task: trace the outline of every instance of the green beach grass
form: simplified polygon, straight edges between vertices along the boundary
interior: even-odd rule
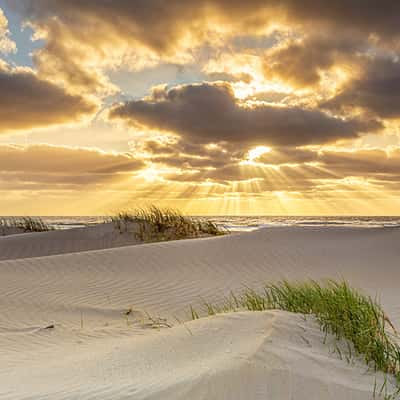
[[[160,208],[153,205],[146,208],[140,208],[130,211],[121,211],[111,217],[111,222],[113,222],[121,233],[127,230],[129,224],[134,223],[138,224],[138,231],[135,233],[138,239],[145,242],[182,239],[210,235],[216,236],[227,233],[211,221],[186,216],[178,210],[167,208]]]
[[[345,340],[353,345],[348,347],[350,353],[347,358],[352,357],[351,348],[364,360],[367,366],[395,378],[397,389],[395,393],[389,394],[385,393],[387,382],[385,378],[384,387],[374,389],[374,395],[378,393],[388,400],[398,398],[400,391],[400,347],[396,339],[397,333],[393,325],[378,302],[352,288],[345,282],[328,281],[324,286],[314,281],[300,283],[291,283],[286,280],[273,285],[266,285],[262,290],[258,291],[248,288],[238,295],[233,293],[220,304],[204,303],[204,308],[201,313],[190,306],[191,319],[196,319],[203,314],[212,315],[244,309],[251,311],[280,310],[314,316],[325,334],[325,339],[329,333],[334,335],[337,340]]]

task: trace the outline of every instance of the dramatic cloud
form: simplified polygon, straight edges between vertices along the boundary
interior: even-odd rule
[[[278,165],[285,164],[301,164],[309,162],[314,162],[318,160],[318,152],[312,150],[299,148],[287,147],[279,148],[271,149],[271,151],[265,153],[255,159],[258,162],[264,164]]]
[[[86,39],[101,46],[106,42],[137,44],[141,43],[147,47],[160,53],[164,53],[176,48],[177,44],[185,45],[184,41],[212,30],[212,24],[218,22],[220,26],[230,30],[230,25],[235,24],[244,28],[252,23],[258,27],[265,25],[265,19],[268,15],[259,15],[260,11],[266,9],[265,2],[257,0],[244,3],[237,1],[213,1],[205,0],[184,2],[177,0],[162,2],[156,0],[128,2],[124,0],[109,1],[103,0],[92,2],[81,2],[74,0],[32,0],[16,4],[10,1],[10,6],[21,10],[28,19],[43,29],[56,29],[54,25],[50,26],[54,15],[58,16],[58,24],[68,26],[70,39],[76,39],[81,35],[86,35]],[[119,24],[114,24],[117,19]]]
[[[296,0],[273,1],[251,0],[244,2],[236,0],[209,0],[187,1],[173,0],[166,2],[152,0],[128,2],[124,0],[100,0],[95,2],[71,0],[29,0],[19,2],[8,0],[9,6],[21,12],[36,31],[36,35],[46,40],[46,46],[35,54],[35,59],[40,73],[57,80],[62,80],[78,90],[89,90],[109,91],[116,90],[103,73],[103,69],[112,68],[125,62],[136,67],[156,62],[159,55],[182,62],[193,56],[193,49],[202,45],[223,46],[226,37],[234,37],[239,31],[241,36],[250,34],[261,35],[274,29],[323,32],[328,30],[333,39],[339,32],[350,37],[356,35],[368,38],[374,35],[377,39],[392,42],[399,39],[399,22],[400,4],[395,0],[370,1],[365,5],[356,0],[335,0],[328,3],[322,0],[311,0],[300,2]],[[299,61],[299,68],[305,68],[311,63],[311,71],[304,78],[308,84],[315,81],[319,69],[330,65],[334,56],[325,51],[326,44],[310,43],[315,50],[321,49],[325,54],[316,61]],[[291,59],[290,55],[281,49],[280,59]],[[280,61],[276,61],[275,73],[282,72]],[[290,53],[303,51],[292,47]],[[313,55],[312,51],[305,50],[309,55]]]
[[[15,52],[16,50],[16,43],[9,38],[10,33],[8,29],[8,22],[1,8],[0,9],[0,53],[6,53],[4,54]]]
[[[184,173],[169,174],[166,178],[172,181],[202,182],[207,181],[228,185],[233,182],[243,182],[251,180],[257,181],[258,187],[265,191],[284,190],[289,191],[311,189],[323,186],[326,180],[331,184],[349,178],[365,178],[385,186],[387,181],[400,182],[400,148],[395,148],[390,153],[377,149],[350,151],[325,151],[321,152],[298,148],[283,148],[278,150],[273,150],[259,157],[253,162],[244,162],[226,158],[224,165],[215,166],[211,160],[200,165],[190,173],[186,168]],[[179,165],[179,155],[172,160],[164,158],[163,163],[169,166]]]
[[[286,181],[286,190],[301,190],[300,186],[311,189],[321,187],[327,180],[331,186],[334,182],[356,177],[372,181],[385,187],[387,181],[394,182],[400,179],[400,147],[391,147],[385,151],[377,148],[351,150],[342,150],[331,148],[277,147],[273,148],[263,147],[258,147],[246,152],[238,151],[235,145],[200,145],[192,144],[186,145],[182,142],[163,143],[153,140],[138,143],[134,151],[164,171],[162,175],[167,181],[176,182],[199,183],[205,182],[225,185],[229,187],[233,182],[257,182],[256,187],[263,187],[263,191],[283,190]]]
[[[11,66],[0,60],[0,133],[6,133],[1,142],[22,142],[21,135],[9,135],[10,131],[29,131],[33,128],[70,124],[92,118],[93,124],[72,136],[69,129],[60,128],[29,133],[29,142],[61,144],[57,146],[39,144],[30,146],[0,145],[0,192],[24,190],[27,199],[31,190],[49,192],[48,202],[57,191],[83,193],[92,208],[92,196],[107,192],[110,196],[102,196],[102,205],[120,196],[126,199],[152,199],[156,202],[166,199],[223,199],[225,195],[240,203],[245,196],[252,201],[275,198],[276,203],[287,205],[290,197],[309,201],[337,196],[336,191],[346,192],[375,190],[383,195],[389,190],[400,190],[400,139],[398,128],[400,116],[400,2],[391,0],[335,0],[328,2],[324,0],[199,0],[195,1],[125,0],[4,0],[8,6],[5,11],[13,25],[20,20],[27,31],[16,35],[19,26],[11,26],[0,9],[0,52]],[[60,145],[81,143],[92,145],[108,152]],[[129,149],[129,153],[112,153],[116,148]],[[32,33],[33,43],[25,43],[28,34]],[[271,212],[266,204],[262,210]]]
[[[13,181],[47,184],[69,184],[77,185],[101,182],[105,180],[111,181],[117,179],[120,174],[131,175],[144,167],[144,163],[130,154],[116,153],[108,153],[93,149],[64,147],[41,144],[39,145],[20,146],[12,145],[0,145],[0,164],[1,178]]]
[[[327,71],[334,66],[341,63],[349,63],[350,59],[355,58],[356,51],[365,50],[367,45],[362,40],[337,34],[333,36],[321,34],[315,35],[315,34],[302,39],[292,39],[279,44],[266,52],[264,70],[266,77],[278,78],[293,85],[298,87],[311,86],[319,83],[321,77],[321,73]]]
[[[143,166],[143,162],[137,160],[130,153],[108,153],[93,149],[52,146],[44,144],[40,145],[19,146],[15,145],[0,145],[0,169],[10,171],[30,171],[54,173],[103,173],[123,172],[134,171]]]
[[[376,130],[380,125],[374,121],[368,123],[353,119],[345,120],[331,117],[317,110],[309,110],[293,107],[274,107],[266,105],[258,105],[251,108],[239,105],[229,84],[209,84],[205,83],[197,85],[182,85],[169,90],[159,88],[152,98],[128,102],[122,105],[115,106],[110,112],[109,117],[113,119],[122,119],[132,124],[175,133],[197,143],[230,142],[244,143],[248,145],[255,144],[280,145],[300,145],[333,142],[339,139],[356,138],[359,133]]]
[[[145,159],[154,163],[160,163],[172,167],[183,169],[190,171],[200,168],[219,168],[233,162],[240,162],[246,153],[239,150],[233,146],[225,145],[222,147],[215,145],[206,145],[189,143],[182,141],[177,141],[169,143],[161,143],[151,139],[146,141],[134,144],[133,151],[136,154],[141,154]]]
[[[218,22],[221,27],[241,27],[243,32],[256,30],[278,21],[294,22],[300,24],[326,25],[391,37],[399,35],[398,16],[400,12],[399,2],[392,0],[373,0],[361,6],[358,0],[337,0],[327,3],[323,0],[310,0],[300,3],[296,0],[274,0],[266,2],[261,0],[251,0],[244,2],[237,0],[204,0],[183,2],[179,0],[164,2],[152,0],[128,2],[124,0],[87,2],[82,2],[75,0],[28,0],[13,6],[21,9],[30,20],[44,23],[56,15],[61,23],[68,25],[77,34],[99,34],[98,42],[101,43],[106,38],[101,34],[106,31],[113,37],[123,36],[136,39],[159,51],[163,51],[182,39],[187,32],[195,33],[206,29],[211,30],[212,23]],[[118,20],[118,24],[113,23]]]
[[[390,59],[376,58],[367,61],[364,70],[359,78],[352,80],[332,99],[322,104],[322,106],[341,110],[347,110],[356,107],[366,110],[375,114],[382,118],[400,118],[400,63]]]
[[[400,149],[396,148],[389,152],[377,149],[353,151],[349,152],[323,152],[318,159],[322,163],[328,168],[338,173],[346,175],[371,176],[380,176],[383,174],[394,175],[400,178]]]
[[[49,82],[39,79],[30,69],[13,69],[9,68],[3,64],[0,64],[0,133],[6,132],[12,130],[28,129],[38,127],[45,127],[50,125],[68,123],[76,121],[93,114],[97,109],[97,105],[91,101],[77,95],[70,95],[63,89]]]
[[[227,165],[226,167],[210,171],[203,171],[192,177],[185,177],[188,181],[197,179],[200,181],[207,179],[229,187],[232,182],[239,183],[249,182],[253,181],[254,185],[253,191],[263,192],[284,191],[300,191],[309,190],[321,186],[320,180],[336,178],[334,174],[316,168],[311,166],[305,166],[299,169],[289,166],[284,166],[280,167],[279,171],[267,168],[244,165]]]
[[[361,3],[357,0],[335,0],[328,2],[321,0],[310,0],[299,2],[296,0],[286,0],[277,2],[282,4],[283,8],[286,8],[289,17],[304,24],[310,24],[309,29],[314,25],[314,30],[327,27],[349,31],[363,32],[367,34],[375,34],[389,39],[398,38],[400,34],[398,17],[400,10],[400,4],[395,0],[372,0],[367,3]]]

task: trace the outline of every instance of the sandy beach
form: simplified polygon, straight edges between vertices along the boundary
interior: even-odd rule
[[[375,381],[383,383],[382,376],[374,373],[356,360],[348,363],[335,354],[314,319],[282,311],[236,312],[191,321],[190,306],[201,308],[204,299],[217,302],[232,291],[241,291],[245,286],[256,287],[282,279],[296,280],[333,278],[346,280],[366,293],[378,297],[396,326],[400,326],[399,283],[400,230],[395,228],[297,227],[267,228],[249,232],[218,237],[143,244],[106,240],[108,228],[98,227],[5,236],[0,238],[1,270],[0,314],[0,399],[305,399],[371,399]]]

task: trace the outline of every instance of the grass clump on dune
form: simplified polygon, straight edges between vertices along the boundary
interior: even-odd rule
[[[155,206],[151,206],[147,208],[141,208],[131,211],[121,211],[110,219],[116,225],[120,232],[127,231],[130,224],[137,224],[137,228],[135,232],[138,239],[142,241],[149,241],[170,240],[179,239],[209,235],[221,235],[225,233],[217,225],[210,221],[184,216],[180,211],[168,208],[160,208]]]
[[[18,218],[15,217],[5,218],[0,219],[0,228],[28,232],[42,232],[54,230],[40,218],[36,217],[22,217]]]
[[[360,293],[344,282],[329,281],[325,286],[313,281],[302,283],[291,283],[284,281],[274,285],[266,285],[262,291],[247,289],[240,295],[231,294],[222,305],[218,306],[205,302],[205,312],[209,315],[241,309],[246,309],[252,311],[259,311],[277,309],[307,315],[314,315],[325,335],[332,334],[339,340],[344,339],[352,343],[355,352],[363,358],[367,365],[385,373],[393,375],[396,379],[398,391],[386,398],[395,398],[400,392],[400,347],[394,336],[397,332],[379,304],[369,297]],[[190,310],[193,319],[197,319],[199,315],[191,306]]]

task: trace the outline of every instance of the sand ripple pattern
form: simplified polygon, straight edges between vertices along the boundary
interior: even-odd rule
[[[182,369],[174,368],[174,360],[184,357],[180,352],[186,350],[190,354],[192,343],[182,350],[178,347],[180,335],[190,335],[186,327],[178,324],[175,317],[182,321],[189,320],[189,305],[199,306],[203,299],[217,300],[233,290],[239,290],[246,285],[254,286],[284,278],[295,279],[344,278],[374,296],[378,295],[395,323],[400,324],[400,230],[393,228],[359,228],[282,227],[220,237],[139,245],[63,254],[59,247],[52,248],[51,240],[47,242],[48,252],[61,254],[37,257],[37,251],[33,250],[33,257],[29,257],[31,235],[21,235],[17,241],[25,258],[0,260],[0,399],[87,399],[96,398],[162,399],[245,398],[232,396],[238,389],[225,391],[215,376],[239,377],[235,366],[214,361],[207,367],[217,375],[208,374],[198,366],[207,361],[205,357],[195,369],[190,368],[189,358],[182,362]],[[245,370],[249,380],[259,388],[260,395],[246,398],[256,398],[291,399],[290,391],[277,397],[257,380],[263,369],[259,363],[277,357],[286,362],[281,367],[287,372],[289,360],[262,345],[260,352],[250,349],[250,341],[254,342],[260,329],[262,338],[269,337],[264,328],[269,322],[263,317],[245,316],[245,321],[256,329],[252,334],[248,329],[238,339],[244,349],[230,361],[251,359],[255,366]],[[194,330],[199,329],[199,341],[209,340],[209,350],[202,348],[201,354],[210,356],[213,348],[222,359],[229,346],[219,342],[228,338],[232,329],[241,331],[243,321],[226,316],[208,329],[215,329],[213,338],[209,337],[205,323],[196,321],[189,324]],[[166,318],[177,327],[154,332],[140,323],[147,313],[152,316]],[[145,372],[160,363],[167,369],[153,379],[145,378]],[[321,399],[335,398],[323,379],[314,384],[326,393]],[[343,398],[363,398],[367,386],[360,383],[360,391]],[[289,379],[287,375],[277,375],[276,363],[270,379]],[[202,388],[207,381],[215,390],[216,397]],[[342,371],[337,386],[348,387]],[[163,353],[158,355],[151,351],[152,342]],[[63,384],[56,371],[65,371]],[[139,351],[140,346],[149,350],[148,354]],[[296,369],[293,379],[301,381]],[[0,243],[0,258],[5,245]],[[133,361],[140,371],[131,368]],[[288,339],[296,352],[300,350]],[[124,357],[125,352],[137,354]],[[51,324],[55,328],[43,329]],[[130,309],[130,316],[124,315]]]

